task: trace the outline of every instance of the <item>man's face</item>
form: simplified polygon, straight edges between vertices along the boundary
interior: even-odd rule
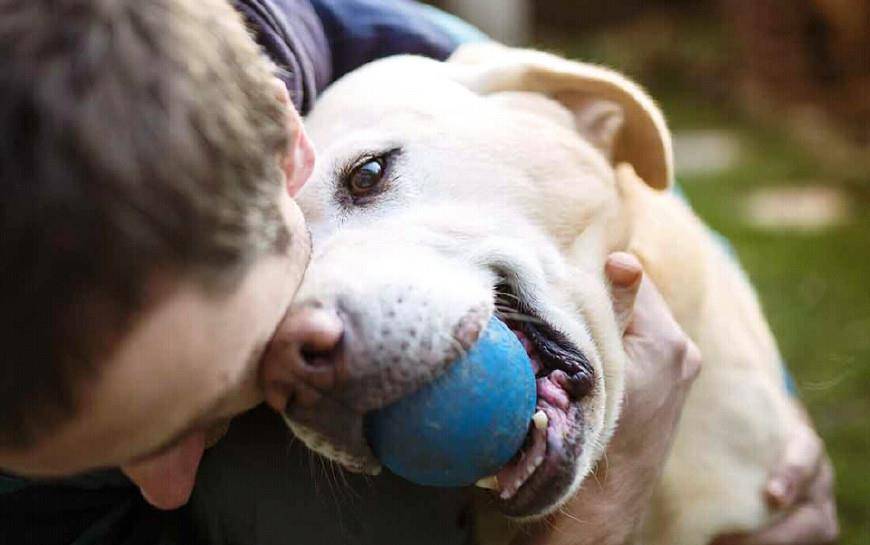
[[[84,380],[80,386],[81,408],[62,426],[26,450],[0,451],[0,467],[18,473],[43,476],[67,475],[98,467],[121,466],[155,505],[172,508],[187,499],[205,443],[218,437],[231,417],[261,402],[263,389],[259,383],[259,364],[264,350],[297,289],[309,259],[310,243],[301,213],[291,197],[311,174],[314,156],[297,114],[291,111],[292,146],[283,160],[288,190],[277,192],[283,218],[292,237],[288,252],[261,256],[231,293],[219,295],[205,293],[195,281],[156,276],[150,280],[154,302],[126,334],[107,360],[99,363],[99,374]]]

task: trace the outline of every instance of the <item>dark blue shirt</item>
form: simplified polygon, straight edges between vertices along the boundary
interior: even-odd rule
[[[372,60],[396,54],[417,54],[443,60],[467,37],[458,35],[455,26],[463,23],[446,24],[441,17],[433,17],[431,9],[410,0],[234,0],[235,7],[245,16],[259,44],[281,70],[281,75],[298,110],[304,114],[310,110],[317,95],[326,85],[350,71]],[[467,35],[470,29],[462,29]]]

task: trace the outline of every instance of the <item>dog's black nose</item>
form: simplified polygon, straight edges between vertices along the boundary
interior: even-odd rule
[[[274,409],[283,412],[290,403],[308,407],[314,404],[323,396],[333,390],[346,372],[342,345],[345,329],[343,321],[335,309],[317,304],[306,304],[291,309],[281,323],[267,350],[261,371],[261,380],[267,401]]]

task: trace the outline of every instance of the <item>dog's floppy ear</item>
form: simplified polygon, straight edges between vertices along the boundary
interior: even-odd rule
[[[670,134],[660,110],[640,87],[619,74],[603,67],[563,59],[544,52],[511,48],[494,43],[477,43],[461,46],[449,60],[450,68],[456,79],[473,91],[482,94],[518,91],[540,93],[558,101],[574,114],[576,128],[615,163],[626,162],[631,164],[642,179],[655,188],[663,189],[671,186],[673,175],[673,161]]]

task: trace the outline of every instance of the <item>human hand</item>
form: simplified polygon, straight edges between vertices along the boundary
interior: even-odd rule
[[[660,294],[652,283],[643,277],[641,265],[635,257],[625,253],[615,253],[608,258],[604,271],[611,283],[614,309],[624,333],[623,342],[628,358],[626,370],[626,394],[619,425],[608,447],[605,459],[587,480],[576,496],[558,513],[541,522],[530,525],[514,540],[514,545],[622,545],[632,539],[662,469],[687,394],[701,367],[701,354],[674,319]]]
[[[802,407],[798,407],[804,417],[797,428],[793,430],[782,459],[771,475],[764,492],[768,502],[771,506],[786,512],[785,516],[772,524],[754,533],[731,534],[718,537],[711,545],[821,545],[835,543],[839,530],[833,493],[834,474],[832,465],[824,450],[824,445],[813,428],[809,419]]]

